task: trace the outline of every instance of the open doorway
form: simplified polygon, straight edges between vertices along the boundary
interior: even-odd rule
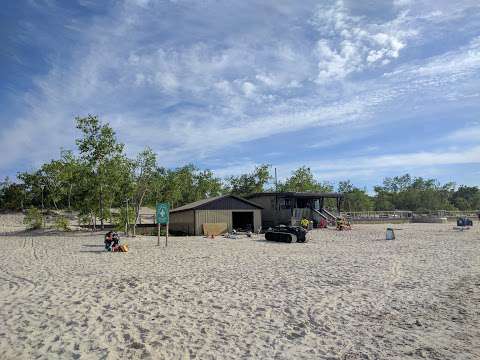
[[[238,231],[253,231],[254,227],[253,228],[254,222],[254,216],[253,212],[246,211],[244,212],[232,212],[232,221],[233,229],[237,230]]]

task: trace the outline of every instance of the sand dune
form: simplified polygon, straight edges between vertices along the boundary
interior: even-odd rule
[[[0,214],[0,235],[5,235],[12,232],[25,230],[26,226],[23,223],[24,215],[20,213],[13,213],[9,214]]]
[[[279,244],[266,242],[261,239],[237,239],[171,238],[167,249],[157,246],[154,237],[126,239],[131,249],[129,253],[103,253],[102,234],[77,233],[45,236],[32,236],[21,234],[0,237],[0,359],[68,358],[85,359],[149,358],[154,359],[270,359],[480,359],[480,233],[478,227],[466,232],[454,232],[452,224],[440,225],[409,224],[400,226],[396,241],[384,241],[385,225],[359,225],[349,232],[330,230],[314,231],[312,240],[305,244]]]

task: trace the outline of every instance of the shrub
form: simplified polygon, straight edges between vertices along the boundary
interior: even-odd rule
[[[127,218],[127,213],[125,208],[123,208],[117,213],[113,214],[113,221],[115,226],[115,230],[118,231],[124,231],[125,229],[125,225]],[[135,213],[134,209],[130,208],[129,209],[128,214],[128,218],[130,226],[134,223],[135,219]]]
[[[60,216],[55,219],[55,228],[60,231],[70,231],[69,225],[69,220],[64,216]]]
[[[78,219],[79,225],[90,225],[91,221],[92,218],[90,214],[79,214]]]
[[[23,221],[24,224],[30,229],[39,229],[43,227],[43,217],[41,212],[38,208],[31,207],[26,211],[26,215]]]

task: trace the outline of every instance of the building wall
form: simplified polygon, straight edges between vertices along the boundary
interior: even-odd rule
[[[254,227],[256,231],[261,226],[262,222],[262,214],[260,209],[252,209],[248,210],[242,209],[232,209],[228,210],[195,210],[195,235],[203,235],[203,223],[226,223],[228,227],[228,231],[232,231],[232,212],[253,212],[254,218]]]
[[[185,211],[170,213],[170,217],[169,230],[172,232],[181,232],[190,235],[195,235],[195,219],[194,210]]]
[[[285,198],[281,196],[277,196],[277,204],[279,208],[276,212],[275,209],[275,196],[269,195],[260,196],[249,198],[249,200],[264,208],[261,210],[262,216],[262,223],[263,227],[273,226],[280,224],[290,224],[292,213],[292,209],[280,209],[280,206]]]
[[[263,223],[268,223],[273,222],[274,218],[275,198],[274,196],[263,196],[259,197],[256,197],[249,200],[257,204],[263,208],[263,210],[261,210]]]

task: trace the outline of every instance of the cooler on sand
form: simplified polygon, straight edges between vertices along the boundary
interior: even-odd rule
[[[388,227],[386,231],[386,240],[394,240],[395,238],[394,229],[390,227]]]

